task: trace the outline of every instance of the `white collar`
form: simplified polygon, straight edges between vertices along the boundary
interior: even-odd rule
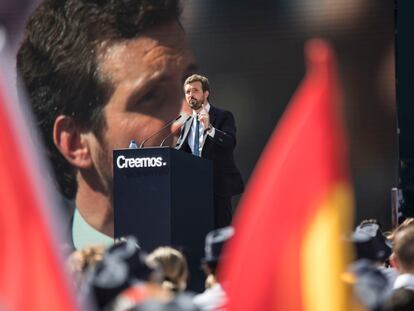
[[[395,281],[393,287],[393,289],[403,288],[407,289],[414,290],[414,274],[405,273],[398,276]]]
[[[100,232],[87,223],[80,213],[76,207],[73,217],[72,232],[71,231],[74,247],[77,249],[82,249],[88,246],[97,245],[111,246],[114,242],[114,239]]]
[[[208,113],[209,111],[211,106],[208,101],[207,104],[205,104],[203,108],[200,109],[200,112],[204,107],[204,111],[205,109]],[[192,113],[193,115],[193,116],[197,114],[198,112],[197,113],[194,109]]]

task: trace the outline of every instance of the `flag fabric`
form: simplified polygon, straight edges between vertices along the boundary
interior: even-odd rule
[[[27,120],[12,94],[11,88],[7,87],[16,83],[8,83],[2,65],[0,72],[0,310],[15,311],[38,310],[77,310],[76,303],[72,293],[57,251],[56,232],[52,230],[50,219],[51,203],[47,194],[45,179],[47,175],[45,170],[41,171],[42,166],[39,161],[39,155],[29,142],[33,128],[29,128]]]
[[[236,234],[225,250],[225,261],[219,272],[229,296],[228,310],[287,310],[291,311],[308,310],[316,311],[351,310],[348,288],[340,281],[340,275],[346,267],[350,254],[340,236],[351,226],[353,218],[353,204],[347,165],[347,146],[341,114],[341,99],[333,50],[324,40],[313,39],[306,44],[305,53],[307,68],[305,77],[292,99],[260,158],[242,199],[234,223]]]

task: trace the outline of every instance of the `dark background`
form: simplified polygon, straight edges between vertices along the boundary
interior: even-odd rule
[[[366,218],[376,218],[388,229],[391,224],[390,190],[397,185],[398,162],[395,100],[394,29],[394,1],[360,0],[347,0],[325,1],[321,0],[251,1],[188,0],[183,2],[184,6],[183,22],[200,65],[200,72],[210,78],[211,88],[211,103],[229,109],[235,114],[238,130],[238,145],[236,151],[236,160],[246,181],[249,177],[268,139],[304,74],[303,47],[306,39],[316,37],[327,38],[336,50],[345,101],[345,114],[349,134],[351,167],[356,199],[356,222]]]

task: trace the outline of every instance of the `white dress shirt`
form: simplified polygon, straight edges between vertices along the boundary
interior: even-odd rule
[[[411,290],[414,290],[414,274],[410,274],[406,273],[398,276],[395,281],[393,287],[393,289],[403,288]]]
[[[227,296],[222,287],[219,283],[218,283],[207,289],[202,293],[194,296],[193,302],[200,310],[205,311],[211,311],[220,309],[224,309],[227,305],[228,300]]]
[[[190,148],[193,154],[194,154],[194,146],[195,132],[197,116],[197,112],[193,110],[193,118],[188,141]],[[205,134],[205,129],[202,123],[200,121],[199,128],[199,153],[201,156],[203,146],[205,141],[204,132]],[[208,102],[202,109],[209,113],[210,108],[210,104]],[[215,132],[215,128],[213,127],[212,126],[212,130],[207,133],[207,134],[214,138]]]
[[[72,230],[72,238],[75,249],[79,250],[89,246],[100,245],[109,246],[114,244],[114,238],[108,236],[100,232],[87,223],[86,221],[80,213],[76,207],[73,217]]]

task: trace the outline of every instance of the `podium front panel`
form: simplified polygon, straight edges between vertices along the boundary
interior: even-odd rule
[[[123,149],[125,150],[114,150],[114,197],[115,237],[133,235],[137,237],[141,246],[146,250],[150,250],[162,243],[167,244],[171,243],[171,231],[170,220],[171,216],[170,169],[170,161],[169,154],[162,149]]]
[[[213,187],[212,164],[210,160],[200,158],[184,152],[169,148],[144,148],[142,149],[130,149],[114,150],[113,155],[114,181],[113,185],[115,238],[134,234],[144,250],[150,252],[156,247],[168,245],[179,248],[185,255],[189,265],[191,277],[189,284],[190,289],[197,291],[202,289],[204,276],[200,268],[200,260],[204,254],[204,241],[206,234],[214,227]]]

